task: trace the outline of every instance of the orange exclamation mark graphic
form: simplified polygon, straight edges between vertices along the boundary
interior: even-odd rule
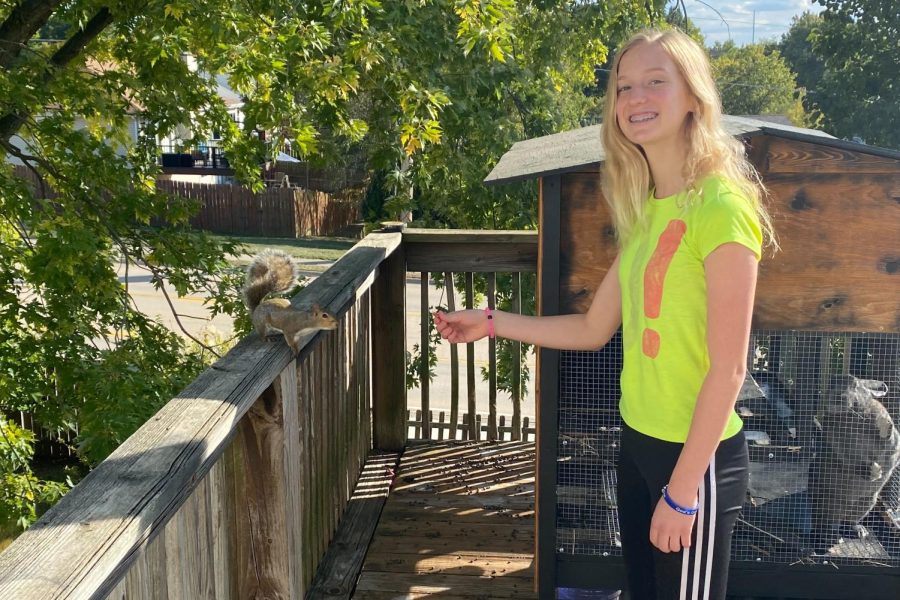
[[[686,231],[687,225],[683,220],[672,220],[660,236],[656,248],[647,265],[644,275],[644,308],[645,316],[649,319],[655,319],[659,317],[666,273]],[[649,327],[644,329],[642,339],[642,348],[645,355],[655,359],[659,352],[661,341],[659,333]]]

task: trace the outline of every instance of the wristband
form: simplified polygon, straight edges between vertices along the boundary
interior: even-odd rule
[[[668,506],[677,512],[682,514],[691,516],[696,514],[698,512],[699,506],[691,508],[682,507],[671,498],[668,493],[668,484],[662,487],[662,496]]]
[[[488,325],[488,336],[491,340],[495,338],[495,332],[494,328],[492,311],[489,307],[485,307],[484,311],[487,317]]]

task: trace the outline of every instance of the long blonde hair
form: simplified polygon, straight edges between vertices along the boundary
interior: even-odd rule
[[[605,154],[602,181],[602,188],[612,214],[620,245],[644,222],[646,202],[651,190],[651,175],[646,157],[642,149],[628,140],[621,130],[616,115],[617,77],[620,60],[628,50],[640,44],[657,43],[674,62],[697,104],[698,110],[689,114],[685,124],[688,146],[683,174],[688,191],[694,189],[704,176],[714,173],[721,174],[736,184],[757,212],[766,239],[776,247],[771,220],[761,201],[766,191],[756,170],[746,157],[743,144],[725,131],[722,124],[721,102],[707,54],[692,38],[677,30],[644,29],[633,35],[618,51],[613,62],[607,87],[601,138]]]

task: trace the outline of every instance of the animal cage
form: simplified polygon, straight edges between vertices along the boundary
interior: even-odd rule
[[[738,575],[744,563],[755,573],[766,566],[788,565],[845,571],[850,567],[870,567],[871,571],[900,567],[900,434],[897,427],[900,395],[883,381],[892,367],[896,373],[900,339],[897,334],[874,334],[753,330],[748,351],[748,375],[736,405],[743,419],[750,459],[750,488],[732,540],[732,571]],[[615,488],[621,423],[616,406],[619,397],[618,374],[621,369],[621,344],[619,336],[600,352],[561,352],[560,367],[555,533],[556,551],[565,564],[583,564],[590,556],[608,560],[618,568],[601,581],[590,582],[579,576],[580,585],[615,587],[621,558]],[[783,597],[785,582],[769,579],[767,590],[758,580],[748,592]],[[807,584],[797,584],[806,595],[790,597],[825,598],[834,591],[832,582],[817,592]],[[854,587],[845,598],[861,598],[859,587]]]
[[[900,599],[900,275],[900,152],[837,140],[822,133],[727,116],[726,125],[743,143],[769,191],[769,208],[782,250],[761,263],[747,363],[748,375],[735,406],[742,418],[751,463],[750,487],[733,537],[729,595],[759,598]],[[537,587],[541,598],[552,598],[561,587],[616,591],[625,585],[615,492],[621,422],[617,410],[622,354],[620,334],[598,352],[541,350],[538,359],[537,444]],[[493,184],[537,177],[540,183],[539,315],[584,312],[617,251],[611,222],[599,187],[600,125],[518,143],[504,156],[486,181]]]

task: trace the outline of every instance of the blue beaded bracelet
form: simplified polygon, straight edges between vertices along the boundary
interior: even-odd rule
[[[699,506],[691,508],[682,507],[671,498],[668,493],[668,484],[662,487],[662,497],[670,508],[682,514],[691,516],[696,514],[698,512]]]

